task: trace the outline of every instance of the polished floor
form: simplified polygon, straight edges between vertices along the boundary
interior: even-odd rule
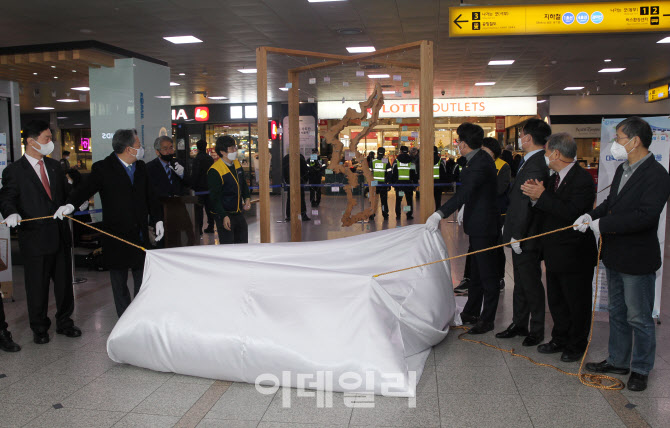
[[[641,392],[604,392],[581,385],[577,379],[496,350],[458,340],[458,331],[452,331],[431,353],[420,383],[415,407],[410,407],[407,399],[374,397],[372,408],[360,407],[366,397],[350,397],[335,393],[332,407],[319,407],[316,397],[301,397],[293,390],[263,396],[250,385],[155,372],[112,362],[106,354],[106,339],[117,321],[107,272],[78,270],[77,276],[88,278],[86,282],[75,286],[76,300],[75,322],[84,331],[81,338],[71,339],[51,333],[51,342],[46,345],[33,345],[26,313],[22,266],[13,266],[16,302],[4,301],[11,332],[24,349],[14,354],[0,352],[0,427],[7,427],[270,427],[381,426],[406,427],[537,427],[643,426],[666,427],[670,418],[670,331],[665,327],[668,323],[668,303],[662,306],[661,324],[657,326],[658,343],[655,369],[651,373],[648,390]],[[372,222],[341,229],[339,222],[345,204],[342,196],[325,196],[317,210],[307,210],[311,220],[303,223],[303,239],[308,240],[333,239],[413,223],[404,216],[397,222],[394,215],[386,222],[380,215]],[[541,362],[552,363],[566,371],[577,372],[578,363],[561,363],[556,355],[541,355],[533,348],[522,348],[520,339],[497,340],[491,332],[480,338],[499,347],[512,348]],[[598,314],[588,360],[601,360],[606,356],[608,327],[606,314]],[[496,331],[503,330],[511,320],[513,283],[508,253],[506,288],[502,293],[496,323]],[[443,221],[442,230],[451,256],[467,251],[467,239],[455,223]],[[288,241],[289,225],[283,222],[281,198],[272,196],[272,242]],[[453,287],[461,280],[464,259],[452,260]],[[259,241],[257,217],[249,215],[250,243]],[[216,244],[215,235],[204,235],[202,244]],[[291,398],[291,407],[282,407],[282,398],[287,393]],[[547,335],[551,327],[551,316],[547,314]],[[50,316],[56,311],[52,301]]]

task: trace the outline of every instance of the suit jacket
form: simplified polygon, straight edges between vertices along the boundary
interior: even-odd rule
[[[49,178],[52,199],[50,199],[41,181],[29,161],[24,155],[16,162],[9,164],[2,173],[2,187],[0,191],[0,210],[5,218],[12,214],[18,214],[24,219],[53,215],[59,207],[65,203],[67,181],[59,161],[47,157],[43,158],[46,171]],[[18,227],[18,237],[20,252],[25,256],[41,256],[56,253],[62,243],[68,248],[71,244],[71,235],[68,222],[50,219],[45,219],[21,223]]]
[[[543,183],[549,177],[548,168],[544,159],[544,149],[533,155],[526,161],[518,172],[509,193],[509,203],[505,218],[503,236],[503,242],[510,242],[511,238],[520,239],[525,238],[539,233],[541,225],[540,211],[533,208],[529,197],[522,194],[521,187],[527,180],[536,179]],[[522,250],[538,250],[540,246],[538,239],[532,239],[521,243]]]
[[[149,247],[148,232],[149,215],[154,223],[163,219],[162,209],[148,178],[146,164],[142,161],[135,162],[134,182],[132,183],[125,168],[116,155],[112,153],[106,159],[93,163],[89,177],[68,197],[68,202],[77,207],[96,193],[100,194],[103,213],[103,230],[145,248]],[[103,240],[103,258],[107,267],[113,269],[139,268],[143,266],[145,253],[116,239],[105,236]]]
[[[153,186],[156,194],[159,198],[173,196],[180,196],[186,194],[186,184],[184,180],[176,174],[176,172],[172,171],[172,184],[169,180],[165,169],[159,158],[156,158],[146,164],[146,168],[150,182]]]
[[[491,156],[481,149],[469,161],[461,173],[461,185],[457,189],[456,194],[438,209],[445,218],[465,205],[463,223],[464,232],[470,236],[498,236],[499,212],[496,195],[497,181],[495,164]]]
[[[542,211],[541,232],[545,232],[572,225],[577,217],[591,210],[595,201],[596,194],[595,185],[590,174],[579,165],[574,164],[556,190],[554,188],[559,175],[555,174],[547,179],[545,185],[546,189],[536,203],[535,208]],[[540,238],[541,245],[547,271],[558,272],[575,272],[592,271],[597,261],[597,250],[595,238],[590,228],[586,234],[570,229],[563,231],[548,235]]]
[[[214,162],[214,159],[210,155],[205,152],[198,152],[198,153],[193,161],[191,173],[191,181],[193,190],[198,191],[208,191],[207,172]]]
[[[618,167],[614,176],[609,195],[606,200],[589,213],[593,219],[600,219],[599,226],[603,241],[601,258],[606,267],[622,273],[634,275],[653,273],[661,267],[661,254],[657,231],[660,216],[670,194],[670,177],[665,169],[652,155],[640,165],[619,192],[619,186],[623,172],[623,164]]]

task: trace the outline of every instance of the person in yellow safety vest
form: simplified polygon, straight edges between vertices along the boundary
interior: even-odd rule
[[[237,148],[235,140],[227,134],[216,139],[215,150],[219,158],[209,169],[207,173],[207,179],[212,209],[215,219],[220,244],[248,243],[248,228],[243,212],[251,209],[250,193],[242,167],[237,158]]]
[[[377,158],[371,161],[371,167],[373,171],[373,180],[377,182],[376,192],[380,197],[382,215],[384,219],[388,219],[389,215],[388,200],[388,189],[387,184],[391,176],[391,167],[388,162],[388,159],[384,159],[385,151],[385,147],[379,147],[377,151]],[[370,219],[374,219],[375,214],[371,214]]]
[[[407,213],[407,219],[413,219],[413,193],[418,181],[418,177],[416,167],[409,154],[409,150],[407,146],[400,146],[400,154],[397,158],[392,170],[392,176],[393,184],[399,184],[402,186],[394,186],[396,193],[395,207],[396,219],[399,220],[401,215],[401,209],[402,195],[404,194],[407,206],[409,206],[409,210]]]
[[[446,164],[442,159],[440,155],[436,146],[434,146],[434,163],[432,171],[433,175],[434,183],[434,192],[435,207],[440,207],[442,194],[446,187],[443,185],[448,182],[447,180],[448,176]]]

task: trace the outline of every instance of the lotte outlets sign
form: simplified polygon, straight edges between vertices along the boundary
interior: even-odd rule
[[[460,117],[522,115],[535,115],[537,111],[537,97],[510,97],[508,98],[470,98],[448,99],[435,99],[433,105],[433,117]],[[419,117],[420,104],[418,99],[394,100],[385,99],[380,115],[381,118],[404,118]],[[320,119],[337,119],[343,117],[347,108],[360,109],[358,102],[327,101],[318,103],[318,114]]]

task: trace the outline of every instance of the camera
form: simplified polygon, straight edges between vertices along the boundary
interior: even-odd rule
[[[445,94],[445,90],[442,90],[441,93],[442,96],[446,95]]]

